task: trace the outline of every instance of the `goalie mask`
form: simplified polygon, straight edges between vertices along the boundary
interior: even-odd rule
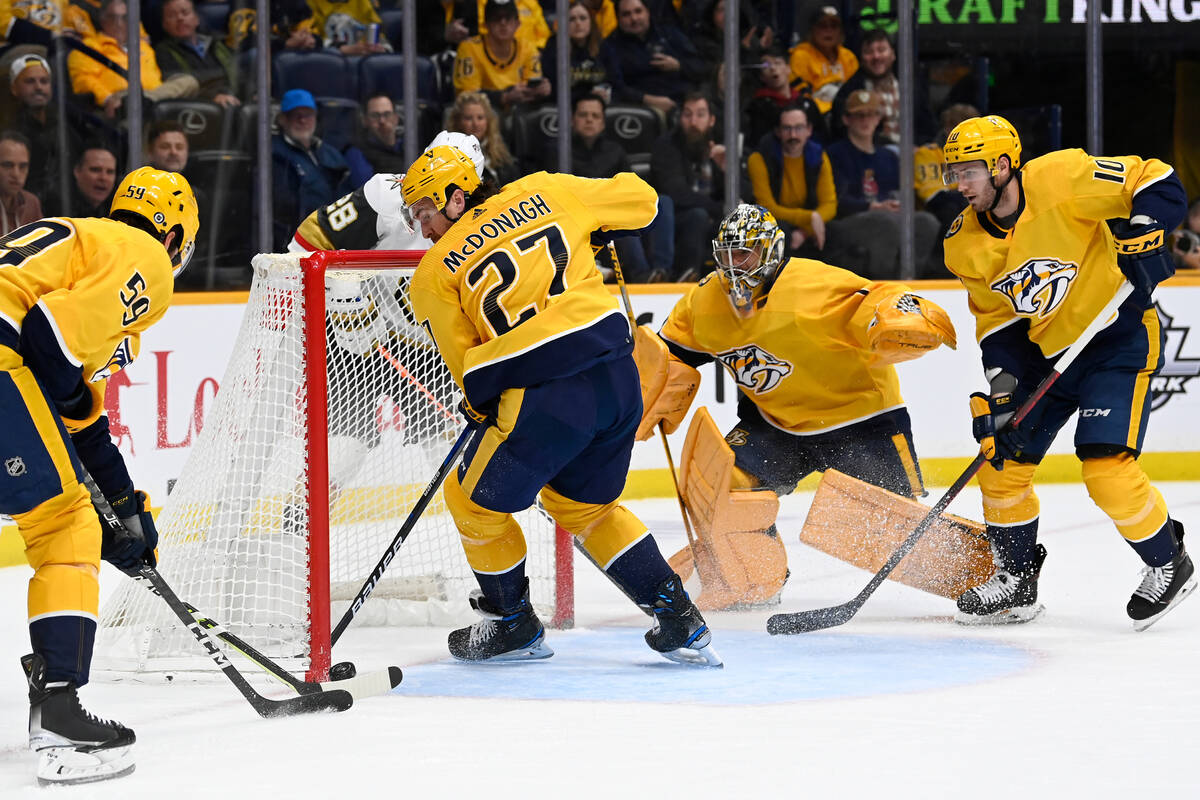
[[[713,242],[713,251],[719,279],[734,309],[740,316],[747,317],[752,314],[769,286],[770,280],[783,261],[785,235],[770,212],[758,205],[741,204],[724,219]]]

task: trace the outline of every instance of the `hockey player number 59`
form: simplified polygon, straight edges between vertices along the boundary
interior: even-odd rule
[[[537,313],[537,306],[532,302],[515,314],[504,308],[501,300],[521,271],[508,250],[498,248],[471,269],[466,278],[467,287],[473,290],[493,268],[500,281],[486,291],[481,301],[481,312],[496,335],[501,335],[522,324]],[[554,271],[546,296],[551,297],[562,293],[565,289],[565,271],[570,259],[570,251],[558,225],[553,224],[514,241],[519,257],[527,257],[543,246]],[[544,266],[545,261],[536,257],[520,258],[526,269],[526,276]]]

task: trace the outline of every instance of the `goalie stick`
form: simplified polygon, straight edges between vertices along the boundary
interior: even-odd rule
[[[380,559],[331,633],[330,642],[331,646],[336,644],[359,610],[364,605],[390,563],[445,479],[478,426],[475,422],[469,422],[461,433],[442,463]]]
[[[849,621],[908,553],[912,550],[922,536],[982,467],[986,460],[981,451],[965,470],[855,598],[841,605],[806,611],[772,615],[768,620],[767,629],[771,635],[810,632],[838,626]],[[1121,286],[1107,304],[1058,360],[1053,369],[1039,384],[1034,391],[1018,408],[1011,424],[1015,427],[1024,419],[1097,334],[1106,327],[1123,302],[1134,289],[1127,280]]]
[[[162,598],[196,640],[198,644],[235,686],[260,716],[267,718],[325,711],[344,711],[352,706],[355,697],[349,692],[340,688],[327,691],[320,686],[297,697],[283,700],[273,700],[258,693],[230,661],[220,646],[215,643],[205,627],[220,627],[210,619],[204,618],[212,626],[205,626],[197,615],[201,613],[181,600],[157,570],[148,564],[122,571],[153,594]],[[124,525],[112,510],[92,477],[85,472],[85,484],[92,496],[93,504],[103,525],[113,531],[124,529]],[[259,654],[263,660],[258,663],[273,674],[287,672]]]

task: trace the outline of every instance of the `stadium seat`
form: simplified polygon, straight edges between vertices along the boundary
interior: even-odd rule
[[[355,99],[355,76],[347,67],[346,60],[341,54],[325,51],[303,53],[284,52],[275,56],[273,61],[277,77],[275,95],[281,97],[286,91],[297,88],[307,90],[315,96]]]
[[[553,151],[556,147],[558,132],[558,118],[556,105],[546,105],[522,111],[512,115],[512,124],[510,138],[514,155],[518,160],[523,171],[530,172],[545,168],[546,153]]]
[[[254,168],[252,156],[243,152],[221,150],[201,151],[190,153],[186,175],[197,191],[201,224],[194,261],[180,278],[188,288],[225,288],[248,283],[250,258],[256,250],[251,222],[254,196]]]
[[[237,109],[236,139],[238,150],[249,153],[255,152],[257,139],[257,105],[253,102],[245,103]],[[279,105],[276,101],[270,104],[269,116],[272,136],[277,130],[275,121],[279,111]]]
[[[607,134],[621,144],[634,165],[643,161],[648,164],[650,151],[655,140],[662,134],[664,128],[662,116],[652,108],[640,106],[611,105],[607,108],[605,116]]]
[[[202,23],[201,27],[208,32],[217,35],[223,35],[227,30],[227,23],[232,9],[229,3],[213,3],[203,2],[195,4],[195,10]]]
[[[359,105],[355,101],[336,97],[316,97],[318,115],[318,133],[324,141],[341,151],[354,140],[357,129],[359,114]]]
[[[386,91],[398,102],[403,101],[403,70],[406,59],[404,55],[395,53],[385,53],[366,56],[360,59],[358,66],[358,82],[360,97],[364,99],[376,91]],[[440,107],[437,86],[437,75],[431,61],[423,56],[415,59],[417,78],[417,99],[431,106]]]
[[[398,9],[383,10],[379,12],[382,23],[382,30],[384,35],[395,51],[399,52],[401,49],[402,37],[402,26],[403,14],[402,9]]]
[[[182,126],[188,139],[190,150],[214,150],[231,149],[236,142],[235,119],[235,112],[226,113],[222,107],[212,102],[189,100],[166,100],[154,104],[153,113],[154,121],[174,120]]]

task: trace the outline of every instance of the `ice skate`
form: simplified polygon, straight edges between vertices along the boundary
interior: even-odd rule
[[[1158,567],[1145,567],[1142,571],[1142,581],[1127,604],[1127,613],[1133,621],[1134,630],[1141,631],[1146,629],[1192,593],[1196,586],[1193,564],[1182,543],[1183,527],[1181,523],[1173,521],[1174,528],[1179,550],[1175,558],[1168,564]]]
[[[655,626],[644,635],[647,644],[668,659],[680,663],[699,666],[722,667],[723,662],[719,655],[711,646],[711,633],[701,614],[689,597],[678,575],[673,575],[658,586],[654,602],[649,607],[654,616]]]
[[[988,581],[963,593],[957,600],[958,612],[955,617],[956,622],[966,625],[983,625],[1016,624],[1032,621],[1044,611],[1044,606],[1037,602],[1037,582],[1046,554],[1044,547],[1036,545],[1033,565],[1021,572],[1011,572],[1000,566]]]
[[[30,687],[29,746],[39,754],[38,781],[43,786],[87,783],[120,777],[132,773],[135,767],[132,752],[135,735],[133,731],[118,723],[98,718],[81,707],[74,684],[66,682],[47,683],[45,679],[46,661],[38,654],[30,654],[20,659]]]
[[[483,618],[469,627],[454,630],[449,634],[448,645],[451,655],[459,660],[474,662],[487,661],[491,662],[544,659],[555,654],[545,643],[545,629],[529,602],[528,581],[517,609],[506,613],[496,609],[480,590],[472,591],[469,604]]]

